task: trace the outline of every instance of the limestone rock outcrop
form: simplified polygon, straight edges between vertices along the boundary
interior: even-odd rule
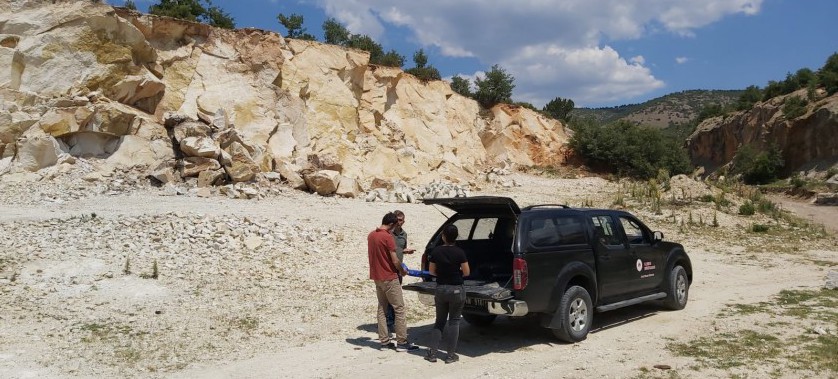
[[[204,174],[202,184],[250,181],[260,172],[276,171],[294,187],[303,187],[306,173],[329,169],[340,174],[334,191],[350,196],[372,188],[373,181],[429,183],[439,180],[463,182],[479,174],[485,165],[502,162],[520,165],[560,165],[567,136],[564,125],[528,109],[503,104],[485,111],[474,101],[455,93],[445,81],[422,81],[398,69],[370,65],[368,52],[308,41],[285,39],[277,33],[253,29],[227,30],[181,20],[144,14],[91,1],[0,0],[0,68],[0,157],[13,157],[9,171],[36,170],[53,163],[60,154],[108,159],[116,166],[144,165],[151,176],[166,180],[178,180],[175,174],[200,176],[203,171],[219,172],[210,161],[184,161],[185,156],[216,161],[224,173],[221,181],[215,174]],[[57,148],[52,154],[41,148],[33,162],[33,147],[20,138],[40,134],[55,139]],[[177,168],[163,163],[178,160]]]
[[[790,119],[786,117],[783,108],[787,100],[795,96],[804,99],[808,98],[806,89],[756,104],[751,110],[738,112],[725,118],[717,117],[705,120],[687,140],[687,147],[693,163],[711,172],[732,161],[740,146],[754,144],[759,148],[766,148],[771,144],[776,144],[781,151],[784,162],[784,175],[802,170],[813,169],[825,170],[838,163],[838,93],[828,97],[821,96],[808,102],[805,113],[798,117]]]

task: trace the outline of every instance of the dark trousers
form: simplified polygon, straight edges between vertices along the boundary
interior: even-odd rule
[[[389,303],[385,311],[385,315],[387,326],[388,332],[392,334],[395,330],[395,312],[393,307]],[[402,284],[403,278],[401,274],[397,274],[400,286]]]
[[[456,350],[459,334],[459,325],[466,297],[465,291],[462,285],[437,285],[435,295],[435,303],[436,317],[433,330],[431,331],[430,354],[436,355],[444,332],[446,343],[446,351],[449,356],[453,356]]]

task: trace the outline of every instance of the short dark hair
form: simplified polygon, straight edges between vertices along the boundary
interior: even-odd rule
[[[458,236],[458,228],[453,224],[449,224],[443,229],[442,233],[446,240],[450,243],[456,241],[456,240]]]
[[[405,215],[403,211],[399,210],[396,210],[392,212],[398,217],[404,217]]]
[[[382,225],[392,225],[396,223],[397,222],[397,218],[396,214],[392,212],[387,212],[389,213],[385,214],[382,220]]]

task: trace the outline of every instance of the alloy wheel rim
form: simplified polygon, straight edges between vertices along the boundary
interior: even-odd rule
[[[587,317],[588,311],[587,306],[583,300],[576,298],[571,304],[570,309],[569,316],[570,325],[573,330],[578,332],[582,330],[586,327],[587,323]]]

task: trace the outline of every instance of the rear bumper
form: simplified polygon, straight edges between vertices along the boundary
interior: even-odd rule
[[[466,298],[466,305],[467,309],[480,309],[490,314],[499,315],[505,315],[515,317],[525,316],[528,312],[528,306],[525,301],[512,299],[508,300],[498,301],[474,298]],[[434,295],[423,293],[418,293],[419,302],[428,306],[434,306]]]

